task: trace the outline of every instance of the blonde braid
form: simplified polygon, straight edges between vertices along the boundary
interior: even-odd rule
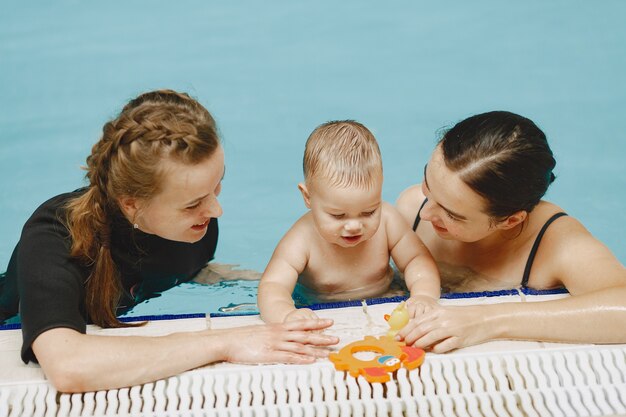
[[[87,159],[86,175],[90,185],[85,193],[69,202],[67,206],[67,224],[72,241],[71,256],[92,268],[86,284],[86,309],[92,321],[103,327],[117,327],[129,325],[119,322],[115,313],[122,291],[118,269],[112,258],[110,246],[111,234],[110,223],[114,214],[119,213],[118,199],[124,195],[148,200],[160,192],[162,180],[161,162],[166,158],[186,164],[196,164],[210,157],[220,144],[214,120],[208,111],[188,95],[169,90],[162,90],[143,94],[127,104],[118,117],[104,125],[102,138],[93,146],[91,154]]]

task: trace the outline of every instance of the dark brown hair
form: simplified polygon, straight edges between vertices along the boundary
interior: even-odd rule
[[[553,171],[556,163],[544,133],[531,120],[513,113],[502,111],[495,111],[472,116],[458,123],[444,134],[440,142],[446,166],[451,170],[460,174],[461,179],[471,188],[485,199],[487,204],[486,211],[493,219],[503,219],[521,210],[530,213],[539,202],[555,178]]]
[[[145,93],[130,101],[116,118],[104,125],[102,137],[93,147],[85,168],[89,185],[85,193],[70,201],[67,206],[66,222],[71,238],[71,255],[90,268],[90,274],[86,283],[85,307],[90,319],[102,327],[119,327],[127,325],[118,320],[115,313],[121,294],[121,286],[118,270],[111,256],[110,243],[110,225],[112,216],[119,213],[118,198],[126,196],[149,200],[160,192],[162,181],[162,160],[167,159],[187,164],[196,164],[210,157],[220,145],[214,119],[204,107],[188,95],[170,90],[160,90]]]

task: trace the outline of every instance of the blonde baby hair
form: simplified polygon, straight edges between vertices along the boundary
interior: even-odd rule
[[[313,179],[323,179],[329,181],[332,186],[339,187],[355,186],[369,188],[382,179],[382,160],[378,144],[372,133],[362,124],[353,120],[343,120],[341,121],[329,121],[317,127],[307,139],[303,161],[303,170],[305,182],[309,184]]]

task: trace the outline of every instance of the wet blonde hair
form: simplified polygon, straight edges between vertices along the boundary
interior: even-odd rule
[[[110,225],[113,217],[121,213],[118,203],[120,197],[132,197],[149,200],[160,192],[163,181],[163,161],[168,160],[193,165],[210,158],[219,146],[219,140],[214,119],[204,107],[188,95],[170,90],[159,90],[142,94],[128,103],[117,117],[104,125],[102,137],[93,147],[85,168],[89,185],[85,193],[69,201],[66,207],[66,223],[71,237],[71,255],[91,270],[86,283],[85,306],[90,319],[102,327],[119,327],[127,325],[118,320],[115,314],[122,290],[118,270],[112,258],[110,245],[111,233]]]
[[[311,134],[306,143],[303,164],[304,180],[308,183],[314,179],[322,179],[329,181],[330,185],[337,187],[345,187],[352,186],[369,188],[382,179],[383,168],[381,154],[376,140],[372,133],[361,123],[351,120],[331,121],[318,126]]]

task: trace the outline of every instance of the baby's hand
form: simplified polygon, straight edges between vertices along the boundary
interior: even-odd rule
[[[414,318],[419,316],[427,312],[432,309],[438,305],[438,301],[430,296],[422,295],[418,295],[412,296],[407,300],[407,308],[409,312],[409,317]]]
[[[311,309],[305,308],[301,308],[293,311],[288,314],[282,322],[287,322],[296,320],[311,319],[320,319]]]

